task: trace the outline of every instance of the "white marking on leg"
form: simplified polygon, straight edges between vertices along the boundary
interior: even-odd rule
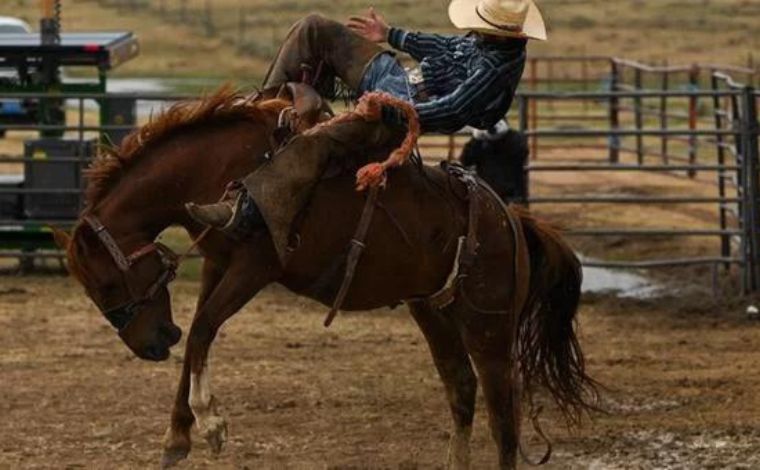
[[[226,440],[227,436],[227,426],[225,420],[217,413],[215,400],[210,390],[208,372],[206,367],[199,373],[191,373],[190,382],[189,404],[195,418],[199,430],[201,434],[209,443],[214,453],[220,452],[223,444]]]
[[[196,421],[200,423],[206,415],[211,403],[211,398],[207,368],[205,368],[199,373],[191,373],[190,383],[189,404],[193,413],[196,417]]]
[[[471,426],[455,427],[454,432],[451,437],[449,443],[447,468],[450,470],[468,470],[470,467],[470,441],[472,430]]]

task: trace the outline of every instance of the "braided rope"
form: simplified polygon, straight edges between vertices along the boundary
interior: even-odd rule
[[[359,120],[372,121],[381,121],[382,106],[386,105],[399,109],[407,119],[408,130],[404,140],[399,147],[392,152],[386,160],[367,164],[358,170],[356,174],[356,191],[363,191],[371,187],[385,185],[387,169],[405,164],[413,151],[421,132],[418,116],[413,104],[384,92],[371,92],[365,94],[360,98],[354,111],[343,113],[310,129],[307,133],[313,133],[326,126]]]

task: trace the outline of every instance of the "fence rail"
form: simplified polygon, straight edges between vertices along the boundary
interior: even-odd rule
[[[642,260],[586,261],[585,265],[615,268],[650,268],[668,266],[711,265],[715,268],[730,265],[739,271],[745,293],[759,288],[758,255],[760,251],[758,161],[757,91],[750,87],[742,86],[720,72],[715,73],[708,89],[626,90],[614,89],[565,92],[523,89],[518,93],[510,120],[517,123],[535,148],[532,160],[525,166],[525,178],[531,182],[531,175],[572,172],[660,174],[694,179],[694,189],[708,182],[716,188],[715,193],[630,195],[626,194],[538,194],[530,184],[532,194],[525,194],[526,202],[540,207],[559,204],[570,207],[574,205],[636,204],[644,211],[655,205],[677,212],[683,207],[695,204],[718,208],[719,214],[714,227],[653,227],[649,228],[599,227],[570,228],[567,235],[581,238],[604,237],[718,237],[722,243],[717,255]],[[66,100],[70,116],[66,126],[2,125],[0,129],[12,131],[64,130],[66,137],[83,141],[98,137],[101,132],[123,130],[129,126],[103,126],[91,124],[85,102],[132,99],[145,106],[161,107],[176,101],[196,98],[192,95],[175,93],[155,94],[120,93],[116,94],[60,94],[54,98]],[[424,138],[420,145],[432,158],[447,159],[454,158],[469,134],[461,133],[451,136],[435,136]],[[659,119],[626,115],[621,103],[627,100],[643,105],[649,100],[664,101],[669,118],[666,125]],[[62,197],[81,196],[82,182],[77,187],[40,189],[2,186],[0,198],[12,195],[23,197],[53,195]],[[66,220],[41,216],[18,220],[0,217],[0,232],[28,224],[62,223]],[[590,150],[587,158],[573,157],[572,161],[549,160],[535,150],[556,152],[576,147]],[[34,161],[40,165],[69,164],[85,165],[88,160],[82,157],[66,156]],[[0,172],[9,167],[21,168],[27,160],[0,154]],[[647,151],[652,139],[665,139],[667,146],[660,153]],[[0,256],[33,257],[35,253],[24,251],[0,251]],[[642,138],[628,154],[621,142],[624,138]],[[696,109],[699,119],[681,119],[682,124],[673,116],[680,108],[687,117]],[[13,98],[46,99],[49,95],[28,93]],[[593,115],[595,119],[575,120],[572,113]],[[572,122],[572,126],[562,125],[562,118]],[[54,256],[48,252],[39,252],[42,257]],[[575,106],[570,113],[562,106]]]

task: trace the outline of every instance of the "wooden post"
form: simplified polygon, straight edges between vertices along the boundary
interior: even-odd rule
[[[538,80],[537,73],[537,58],[530,58],[530,71],[529,82],[533,91],[537,91],[537,84]],[[534,130],[537,128],[538,116],[538,111],[537,102],[535,99],[530,101],[530,110],[529,114],[530,118],[530,128]],[[531,159],[538,160],[538,147],[537,136],[533,135],[530,140],[531,144]]]
[[[53,0],[42,0],[41,5],[41,13],[42,18],[53,18],[54,14],[54,4]]]
[[[238,38],[237,43],[239,48],[243,46],[245,42],[246,24],[246,13],[244,8],[241,4],[239,12],[238,33]]]
[[[447,137],[447,154],[446,159],[448,162],[452,162],[456,159],[455,150],[456,144],[454,135],[450,134]]]
[[[216,29],[213,20],[212,11],[211,0],[205,0],[204,9],[204,23],[206,35],[208,37],[212,37],[216,35]]]

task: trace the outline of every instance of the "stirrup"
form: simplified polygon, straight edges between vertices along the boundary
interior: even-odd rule
[[[234,204],[232,208],[233,212],[232,216],[226,225],[219,230],[232,238],[239,240],[243,240],[249,238],[253,233],[262,229],[267,229],[267,225],[261,212],[255,202],[246,191],[243,187],[236,196]]]
[[[242,209],[244,198],[248,198],[247,194],[243,189],[234,195],[234,199],[230,207],[232,212],[232,214],[230,218],[224,226],[218,228],[219,231],[229,235],[233,235],[242,221],[243,213]]]

